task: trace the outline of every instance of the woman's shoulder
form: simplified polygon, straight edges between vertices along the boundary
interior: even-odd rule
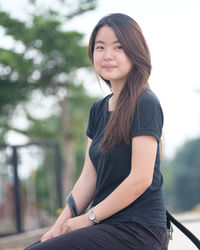
[[[107,107],[108,99],[110,98],[112,94],[110,94],[106,96],[100,99],[99,99],[93,103],[92,107],[95,111],[99,112],[103,109],[105,109],[106,111]]]
[[[140,105],[142,103],[154,103],[160,106],[160,102],[159,99],[154,92],[150,89],[147,89],[147,88],[143,90],[140,96],[138,102],[139,100]]]

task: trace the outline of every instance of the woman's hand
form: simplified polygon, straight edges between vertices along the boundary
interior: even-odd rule
[[[86,214],[72,218],[69,219],[61,225],[59,224],[54,224],[54,226],[47,232],[41,237],[41,242],[43,242],[47,240],[51,239],[65,233],[69,232],[82,228],[90,226],[94,224],[93,222],[89,220],[89,215],[88,213]]]
[[[78,229],[86,227],[91,226],[94,224],[93,222],[89,220],[89,216],[87,212],[86,214],[72,218],[68,220],[63,224],[62,229],[62,233],[70,232]]]
[[[43,242],[47,240],[51,239],[58,236],[62,234],[62,230],[60,229],[62,229],[60,225],[53,224],[55,225],[47,232],[41,237],[41,242]]]

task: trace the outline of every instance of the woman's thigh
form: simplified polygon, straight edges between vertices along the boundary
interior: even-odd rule
[[[116,227],[121,230],[121,235],[120,233],[121,241],[123,242],[132,249],[135,250],[158,250],[162,249],[163,244],[165,240],[166,234],[166,228],[159,227],[155,227],[143,225],[135,222],[125,222],[121,223],[116,223]]]
[[[140,227],[138,228],[138,223],[102,223],[97,225],[96,225],[85,228],[80,229],[72,232],[61,235],[57,237],[41,243],[38,242],[31,246],[24,250],[87,250],[135,250],[158,250],[159,243],[147,232],[143,233]]]

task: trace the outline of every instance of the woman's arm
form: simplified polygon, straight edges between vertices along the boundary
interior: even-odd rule
[[[134,201],[151,185],[152,181],[157,149],[158,144],[156,138],[152,136],[137,136],[132,139],[132,156],[131,169],[130,173],[126,179],[106,198],[101,202],[94,207],[93,211],[96,216],[96,221],[101,221],[109,217],[123,209],[129,205]],[[85,214],[68,220],[63,226],[63,233],[72,231],[80,228],[89,226],[94,224],[89,219],[89,212]]]
[[[75,184],[72,191],[72,194],[75,201],[79,216],[85,209],[86,209],[92,200],[96,189],[96,172],[94,167],[90,159],[89,154],[89,149],[92,142],[92,139],[88,138],[88,142],[85,156],[85,160],[84,164],[83,169],[79,178]],[[68,219],[72,217],[72,215],[68,205],[66,205],[64,213],[59,217],[56,223],[63,224]]]
[[[88,138],[88,142],[85,156],[85,160],[84,164],[83,169],[79,178],[74,186],[72,192],[77,208],[79,214],[80,214],[85,210],[92,200],[96,189],[96,172],[94,167],[90,159],[89,154],[89,149],[92,142],[92,139]],[[61,234],[62,232],[63,225],[71,218],[72,218],[72,213],[67,203],[66,205],[59,217],[57,219],[54,225],[50,231],[49,231],[44,235],[43,236],[41,240],[44,241],[48,239],[52,238]]]
[[[88,143],[85,158],[84,166],[81,174],[74,187],[72,191],[73,197],[75,201],[79,216],[86,209],[91,202],[94,196],[96,188],[96,180],[97,178],[96,171],[90,159],[89,154],[89,149],[92,142],[92,139],[88,138]]]

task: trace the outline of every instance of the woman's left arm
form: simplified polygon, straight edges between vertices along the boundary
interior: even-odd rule
[[[158,142],[156,138],[152,136],[148,136],[144,135],[145,136],[139,136],[133,137],[132,142],[132,152],[131,169],[130,173],[118,187],[105,199],[93,208],[93,211],[96,216],[97,220],[101,221],[109,217],[123,209],[129,205],[145,192],[146,189],[150,186],[152,182],[155,162]]]
[[[152,182],[155,162],[158,142],[156,138],[152,136],[145,136],[137,136],[132,138],[132,152],[131,169],[130,173],[118,187],[107,197],[101,202],[93,208],[93,211],[96,216],[96,221],[102,221],[123,209],[129,205],[145,192],[146,189],[150,186]],[[64,227],[63,232],[67,232],[72,231],[79,228],[89,226],[94,224],[89,219],[89,212],[85,214],[68,220]]]

